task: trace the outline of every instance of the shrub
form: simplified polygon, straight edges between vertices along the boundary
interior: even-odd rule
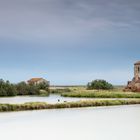
[[[41,96],[49,96],[49,92],[45,90],[40,90],[39,93]]]
[[[17,92],[18,90],[18,95],[42,95],[42,92],[39,91],[42,90],[44,91],[43,95],[46,95],[44,94],[49,93],[49,85],[48,84],[44,82],[39,84],[26,84],[25,82],[21,82],[16,85]]]
[[[32,85],[27,85],[29,86],[28,89],[28,95],[39,95],[40,92],[38,91],[40,90],[37,85],[30,84]]]
[[[8,84],[10,85],[7,85],[6,91],[8,96],[16,96],[17,95],[17,91],[14,85],[12,84]]]
[[[26,84],[25,82],[21,82],[17,84],[12,84],[8,81],[5,82],[5,81],[1,79],[0,82],[0,96],[9,96],[24,95],[48,95],[49,91],[49,85],[46,83],[41,83],[36,85],[34,84]],[[40,90],[43,90],[43,92],[40,92]]]
[[[19,95],[28,95],[29,93],[29,84],[28,86],[25,82],[21,82],[17,84],[16,83],[16,87],[18,94]]]
[[[1,79],[0,82],[0,96],[13,96],[17,95],[17,91],[14,85],[12,84],[8,81],[5,82],[5,81]]]
[[[104,80],[95,80],[87,84],[87,89],[101,89],[106,90],[113,89],[113,85],[109,83]]]
[[[40,90],[44,90],[49,91],[49,84],[47,82],[43,82],[38,84],[37,85]]]

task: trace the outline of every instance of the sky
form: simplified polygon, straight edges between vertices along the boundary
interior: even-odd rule
[[[33,77],[42,77],[50,81],[51,85],[84,85],[88,82],[97,79],[104,79],[116,85],[123,85],[133,78],[133,64],[140,59],[140,0],[11,0],[0,0],[0,78],[16,83],[21,81],[25,81]]]

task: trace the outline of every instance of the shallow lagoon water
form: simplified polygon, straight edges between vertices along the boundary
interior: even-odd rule
[[[58,99],[60,103],[61,102],[67,101],[68,102],[74,101],[85,100],[87,100],[87,98],[77,98],[67,97],[63,97],[58,94],[52,94],[49,96],[45,96],[47,97],[43,96],[42,97],[40,96],[22,96],[8,97],[4,97],[0,98],[0,103],[8,103],[15,104],[19,104],[27,102],[41,102],[54,103],[58,103]]]
[[[52,95],[45,97],[44,95],[43,97],[39,96],[22,96],[8,97],[4,97],[0,98],[0,103],[8,103],[15,104],[19,104],[27,102],[41,102],[54,103],[58,103],[58,99],[60,103],[62,103],[66,101],[67,102],[77,101],[82,100],[107,100],[105,99],[110,100],[115,100],[115,98],[85,98],[81,97],[83,98],[68,97],[63,97],[58,94],[50,94]]]
[[[140,105],[131,105],[127,106],[101,107],[82,108],[68,109],[59,109],[35,111],[14,112],[8,113],[0,113],[0,139],[3,140],[140,140]]]

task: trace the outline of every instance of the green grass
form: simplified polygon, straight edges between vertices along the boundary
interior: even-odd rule
[[[110,90],[98,90],[100,91],[96,90],[88,90],[84,89],[80,90],[79,89],[68,93],[62,93],[61,96],[68,97],[80,97],[95,98],[140,98],[140,93],[128,92],[124,92],[120,90],[117,89],[113,90],[108,91]]]
[[[52,109],[69,108],[85,107],[89,107],[106,106],[122,105],[139,104],[140,104],[140,99],[133,99],[129,100],[91,100],[83,101],[71,102],[59,103],[53,104],[49,104],[42,102],[33,102],[22,104],[0,104],[0,112],[17,111],[34,110],[48,109]]]
[[[56,94],[66,93],[72,91],[68,88],[50,88],[50,93],[58,93]]]
[[[39,96],[49,96],[49,92],[45,90],[40,90],[39,92]]]

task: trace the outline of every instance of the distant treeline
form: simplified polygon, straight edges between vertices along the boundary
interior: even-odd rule
[[[21,82],[17,84],[13,84],[8,81],[3,81],[5,80],[0,79],[0,96],[9,96],[24,95],[48,95],[49,91],[49,86],[46,82],[42,82],[42,83],[36,85],[34,84],[28,84],[24,82]]]

